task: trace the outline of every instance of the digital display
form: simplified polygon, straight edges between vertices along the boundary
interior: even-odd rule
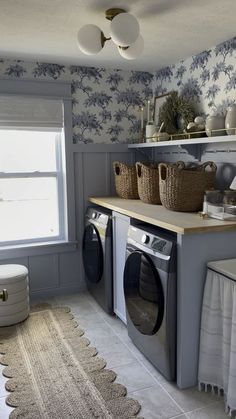
[[[158,239],[154,239],[152,245],[153,250],[155,250],[161,252],[164,250],[166,243],[164,240]]]

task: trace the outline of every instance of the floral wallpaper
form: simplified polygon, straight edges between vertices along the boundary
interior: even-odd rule
[[[169,66],[153,73],[137,71],[128,71],[99,68],[42,63],[32,63],[16,60],[0,59],[0,77],[16,79],[61,80],[71,82],[73,106],[73,142],[85,144],[90,143],[117,143],[136,142],[140,134],[140,108],[146,104],[147,100],[166,92],[176,89],[182,95],[194,103],[199,114],[224,113],[227,107],[236,100],[236,37],[213,48]]]
[[[66,66],[57,64],[39,63],[30,63],[17,60],[12,61],[0,59],[0,76],[9,78],[20,79],[61,80],[71,82],[72,89],[73,113],[73,143],[124,143],[138,140],[140,133],[140,108],[146,103],[147,99],[152,97],[152,86],[153,74],[147,72],[135,71],[107,70],[103,68],[99,68],[76,66]]]
[[[153,87],[156,96],[174,90],[178,91],[182,95],[195,103],[196,108],[200,113],[209,114],[225,113],[228,106],[236,100],[236,36],[230,40],[224,42],[211,49],[181,61],[175,64],[162,69],[154,74]]]

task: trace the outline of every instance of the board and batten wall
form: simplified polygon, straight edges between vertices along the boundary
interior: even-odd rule
[[[88,200],[89,196],[97,195],[106,196],[115,194],[114,178],[112,168],[112,163],[117,160],[131,163],[134,159],[134,154],[128,150],[127,144],[99,145],[90,145],[73,144],[75,202],[76,212],[76,242],[67,248],[60,249],[60,245],[50,246],[46,248],[41,247],[34,251],[21,249],[22,256],[14,257],[14,251],[8,251],[8,257],[6,252],[0,251],[0,264],[6,264],[13,263],[22,264],[28,267],[30,278],[30,292],[33,297],[48,297],[60,294],[65,294],[83,291],[86,289],[82,261],[82,241],[85,211],[89,204]]]

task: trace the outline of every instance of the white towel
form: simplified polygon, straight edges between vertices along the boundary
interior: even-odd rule
[[[236,282],[227,278],[220,274],[208,269],[204,293],[201,325],[200,344],[198,381],[200,390],[203,386],[207,391],[209,385],[213,391],[218,389],[218,392],[224,390],[226,412],[231,415],[236,412]]]

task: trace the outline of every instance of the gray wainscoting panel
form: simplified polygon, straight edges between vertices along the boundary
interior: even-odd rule
[[[40,256],[34,256],[29,258],[29,262],[30,292],[40,291],[50,289],[55,289],[59,287],[59,268],[58,270],[59,260],[58,255],[42,255]]]
[[[84,183],[84,202],[85,206],[89,196],[99,195],[104,196],[109,195],[110,189],[110,167],[108,167],[109,162],[108,157],[108,153],[94,152],[96,153],[83,153],[83,165],[84,171],[83,175]]]
[[[81,277],[81,269],[79,263],[80,252],[78,251],[76,252],[67,253],[59,255],[59,261],[60,283],[60,288],[74,286],[74,287],[79,285],[79,290],[84,290],[86,287],[82,278]]]
[[[26,266],[28,269],[28,257],[23,257],[21,258],[16,258],[0,260],[0,265],[7,264],[17,264]]]
[[[79,286],[83,287],[84,283],[84,275],[82,259],[82,241],[84,226],[84,218],[86,209],[89,204],[88,200],[90,196],[102,196],[115,195],[114,177],[112,165],[113,161],[120,161],[130,163],[135,159],[133,157],[134,153],[128,149],[127,144],[119,144],[107,145],[103,145],[90,145],[82,145],[84,146],[75,145],[74,150],[75,189],[76,215],[76,236],[78,243],[78,262],[79,266],[78,270],[79,280]]]

